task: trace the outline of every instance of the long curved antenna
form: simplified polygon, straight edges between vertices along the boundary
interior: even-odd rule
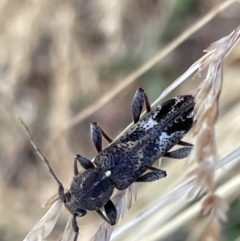
[[[34,148],[36,152],[43,161],[44,161],[48,168],[51,174],[55,180],[58,184],[59,188],[59,194],[60,198],[64,203],[65,199],[64,194],[64,190],[63,186],[61,182],[56,175],[51,167],[49,162],[48,160],[42,152],[36,145],[34,141],[33,135],[32,135],[27,126],[24,122],[19,116],[18,118],[24,127],[27,133],[31,143]]]

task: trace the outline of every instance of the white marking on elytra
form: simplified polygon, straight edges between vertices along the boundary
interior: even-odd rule
[[[136,128],[140,127],[146,130],[152,129],[153,127],[159,124],[159,122],[155,120],[156,118],[156,117],[162,108],[162,106],[158,106],[154,111],[152,111],[151,115],[147,116],[149,117],[143,121],[142,119],[138,124],[137,124],[135,129],[138,129]]]
[[[173,97],[172,99],[176,100],[176,104],[183,101],[184,98],[182,97]]]
[[[90,130],[93,134],[95,130],[95,127],[91,122],[90,125]]]
[[[105,172],[105,174],[108,178],[111,174],[111,171],[109,170]]]
[[[155,110],[152,117],[154,119],[156,119],[157,114],[158,115],[162,108],[162,106],[158,106]]]
[[[166,132],[162,132],[158,139],[157,144],[159,145],[160,149],[160,150],[164,152],[165,150],[165,149],[169,148],[169,146],[175,143],[175,140],[174,139],[179,137],[180,136],[184,135],[185,131],[177,131],[170,134],[170,135]]]
[[[192,112],[190,112],[187,116],[187,118],[193,118],[194,117],[194,113]]]
[[[97,186],[100,182],[101,181],[96,181],[98,182],[95,182],[93,186]]]
[[[153,118],[149,118],[145,121],[140,123],[142,124],[140,126],[144,128],[146,130],[152,129],[154,126],[158,125],[158,122],[152,119]]]

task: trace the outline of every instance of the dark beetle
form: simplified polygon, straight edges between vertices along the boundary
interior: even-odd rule
[[[74,177],[69,191],[65,192],[61,183],[56,177],[48,163],[47,164],[52,174],[59,184],[59,197],[63,202],[66,207],[74,216],[72,224],[76,234],[74,240],[77,240],[78,234],[78,227],[76,217],[83,216],[88,212],[85,210],[95,211],[107,222],[112,225],[116,224],[117,214],[115,206],[110,199],[114,189],[124,190],[134,182],[149,182],[157,180],[166,176],[166,172],[162,170],[152,167],[154,162],[163,156],[173,158],[183,158],[188,156],[192,148],[192,145],[181,140],[194,124],[194,97],[190,95],[175,97],[161,105],[151,110],[148,99],[142,88],[139,88],[134,97],[132,105],[132,109],[134,124],[128,131],[102,151],[102,135],[110,144],[112,141],[100,127],[96,123],[92,123],[91,128],[91,138],[96,148],[99,153],[95,158],[93,163],[89,160],[79,155],[77,155],[74,161]],[[143,118],[139,120],[144,103],[148,112]],[[168,152],[174,145],[181,145],[183,147],[174,151]],[[85,170],[79,173],[76,163],[79,163]],[[103,207],[105,211],[105,216],[100,209]]]

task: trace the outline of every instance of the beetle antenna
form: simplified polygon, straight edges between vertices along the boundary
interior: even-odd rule
[[[62,184],[58,178],[57,177],[50,165],[49,161],[48,160],[42,152],[36,145],[34,141],[33,135],[31,133],[27,126],[24,122],[20,117],[18,117],[21,123],[24,127],[27,133],[31,143],[34,148],[36,152],[43,161],[44,161],[53,177],[55,179],[59,186],[59,194],[62,201],[64,201],[64,189]]]

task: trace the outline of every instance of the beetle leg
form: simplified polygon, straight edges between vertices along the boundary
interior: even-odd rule
[[[106,215],[109,220],[111,225],[115,225],[116,224],[117,216],[117,211],[115,206],[111,200],[109,200],[104,206],[104,208]]]
[[[139,88],[136,92],[132,102],[132,114],[134,123],[137,123],[139,121],[141,113],[143,108],[144,102],[145,102],[146,111],[148,112],[152,111],[151,110],[150,104],[148,98],[146,94],[142,88]]]
[[[86,215],[87,211],[83,209],[79,208],[77,209],[76,210],[76,211],[73,216],[72,222],[72,226],[73,230],[75,233],[74,241],[78,241],[77,240],[79,233],[79,228],[77,222],[77,217],[81,217]]]
[[[187,147],[180,148],[176,150],[169,152],[167,152],[167,153],[163,155],[165,157],[177,159],[180,159],[188,157],[190,153],[193,148],[193,146],[185,146]]]
[[[79,228],[77,222],[77,215],[74,215],[72,221],[72,227],[75,233],[74,241],[78,241],[77,240],[79,233]]]
[[[166,171],[159,169],[151,167],[152,168],[148,168],[154,171],[152,171],[147,173],[139,177],[136,181],[137,182],[150,182],[158,180],[167,176],[167,175]]]
[[[77,160],[75,157],[74,161],[74,165],[73,168],[75,177],[76,176],[80,173],[79,172],[77,165]]]
[[[103,137],[105,138],[108,143],[112,143],[113,139],[112,141],[112,138],[111,138],[107,135],[105,131],[103,131],[103,129],[99,126],[100,129]]]
[[[177,144],[178,145],[184,146],[188,146],[193,147],[193,144],[186,142],[180,140]]]
[[[193,149],[193,145],[190,143],[188,143],[183,141],[179,141],[177,144],[178,145],[185,146],[182,148],[178,149],[174,151],[168,152],[163,156],[165,157],[177,159],[180,159],[188,157],[192,149]]]
[[[90,125],[90,127],[91,139],[94,145],[98,152],[101,152],[102,150],[102,135],[100,127],[98,126],[96,122],[92,122]]]
[[[159,169],[153,166],[148,166],[150,167],[146,168],[152,171],[160,170],[162,169]]]
[[[144,97],[145,107],[148,114],[151,110],[151,108],[149,100],[146,93],[144,91]]]
[[[108,143],[111,143],[113,141],[112,138],[110,138],[108,134],[107,135],[105,131],[103,131],[103,130],[96,122],[95,123],[99,129],[102,135]]]
[[[132,104],[132,114],[134,123],[137,123],[138,122],[143,108],[144,100],[144,90],[141,88],[139,88],[136,92],[133,99]]]
[[[107,142],[111,143],[112,141],[112,140],[102,129],[96,122],[92,122],[94,123],[91,123],[91,139],[97,150],[99,153],[102,149],[102,135],[106,140]]]
[[[115,225],[117,216],[117,213],[115,205],[109,200],[104,206],[104,207],[107,217],[105,217],[101,210],[96,210],[96,211],[104,221],[105,221],[109,224],[111,225]]]
[[[86,158],[81,156],[81,155],[78,154],[78,156],[77,154],[74,160],[74,174],[77,175],[78,175],[79,171],[78,173],[77,164],[77,160],[83,168],[86,169],[94,168],[94,166],[92,162]]]
[[[74,215],[78,217],[82,217],[86,215],[87,213],[87,211],[86,210],[81,208],[77,208],[75,211],[75,214]]]

